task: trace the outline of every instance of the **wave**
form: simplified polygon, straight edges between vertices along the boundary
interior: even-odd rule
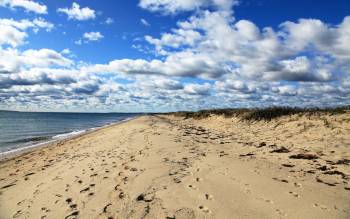
[[[0,160],[8,155],[12,154],[16,154],[17,152],[21,152],[29,150],[29,149],[37,147],[48,144],[49,143],[54,142],[54,140],[48,140],[50,141],[46,141],[38,143],[23,147],[15,148],[11,148],[10,150],[4,151],[0,151]]]
[[[73,136],[85,133],[88,130],[76,130],[78,131],[68,132],[70,133],[59,134],[52,137],[52,139],[63,139]]]

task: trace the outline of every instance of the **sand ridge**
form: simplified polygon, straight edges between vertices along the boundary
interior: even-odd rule
[[[288,117],[269,122],[244,122],[236,118],[226,118],[215,116],[200,120],[187,119],[171,116],[144,116],[125,123],[108,127],[80,137],[35,150],[18,157],[0,163],[0,218],[350,218],[350,162],[350,124],[347,120],[348,115],[339,115],[320,118]]]

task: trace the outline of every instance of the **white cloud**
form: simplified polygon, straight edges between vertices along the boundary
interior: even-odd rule
[[[298,23],[284,22],[277,31],[267,27],[260,30],[253,22],[242,20],[235,22],[225,13],[219,11],[213,12],[204,11],[195,15],[184,21],[178,22],[178,28],[173,28],[170,33],[163,33],[159,39],[146,35],[145,40],[154,45],[158,55],[165,56],[165,60],[158,70],[159,74],[196,76],[203,77],[220,77],[226,74],[235,75],[236,78],[242,78],[250,80],[263,80],[312,81],[324,81],[331,80],[337,77],[344,77],[350,69],[349,61],[350,55],[350,48],[345,42],[350,36],[349,31],[345,31],[345,27],[350,27],[350,18],[345,17],[342,23],[336,26],[330,26],[318,20],[302,19]],[[189,60],[200,57],[203,62],[195,63],[191,71],[186,71],[179,57],[184,58],[184,53]],[[210,74],[201,68],[209,63],[216,70]],[[171,70],[164,70],[164,65],[171,66]],[[182,74],[177,74],[176,69],[183,69]],[[134,68],[132,72],[138,72]],[[305,56],[308,52],[311,55]]]
[[[37,18],[32,21],[34,26],[34,30],[35,29],[41,28],[47,30],[45,31],[50,31],[54,28],[54,24],[51,23],[46,21],[45,19],[41,18]]]
[[[141,20],[140,18],[140,22],[145,26],[150,26],[150,25],[147,20],[146,20],[142,18]]]
[[[33,20],[32,21],[25,19],[18,21],[11,19],[0,19],[0,46],[3,45],[9,45],[13,47],[16,47],[24,43],[24,41],[28,35],[25,31],[31,27],[34,32],[38,32],[40,28],[41,29],[45,29],[46,31],[50,31],[54,28],[53,24],[48,22],[42,18],[37,18]]]
[[[11,19],[0,19],[0,25],[11,26],[23,31],[29,28],[34,28],[32,29],[37,30],[41,28],[46,30],[47,31],[51,31],[54,27],[55,26],[51,23],[42,18],[36,18],[31,21],[26,19],[21,19],[23,20],[18,21]]]
[[[82,43],[83,43],[81,39],[79,39],[73,42],[77,45],[82,45]]]
[[[167,90],[176,90],[183,89],[183,85],[179,82],[174,80],[163,78],[158,78],[154,80],[155,87]]]
[[[192,95],[208,95],[210,91],[211,87],[210,84],[206,83],[204,84],[189,84],[185,85],[184,89],[185,93]]]
[[[88,41],[97,41],[101,40],[104,36],[99,32],[87,32],[83,34],[83,38],[87,40]]]
[[[48,49],[32,50],[25,50],[24,52],[20,52],[15,49],[9,48],[7,49],[0,49],[0,74],[9,74],[16,73],[33,68],[44,67],[70,67],[73,63],[73,61],[63,56],[59,53],[53,50]]]
[[[105,20],[105,22],[108,26],[109,25],[114,23],[114,19],[113,19],[109,17]]]
[[[0,45],[10,45],[13,47],[15,47],[23,43],[25,38],[27,37],[27,34],[17,29],[12,26],[8,26],[0,24]]]
[[[137,48],[146,52],[155,51],[153,59],[116,59],[108,63],[90,64],[69,59],[70,51],[66,49],[60,52],[48,49],[23,51],[13,48],[24,43],[30,30],[41,29],[51,30],[50,26],[27,20],[16,21],[9,19],[0,19],[1,32],[6,34],[0,34],[0,44],[11,47],[0,47],[0,107],[27,107],[31,109],[67,107],[78,110],[111,110],[127,111],[131,109],[136,111],[153,110],[182,110],[219,107],[245,107],[275,105],[322,106],[350,104],[350,43],[350,17],[346,17],[338,24],[331,25],[315,19],[301,19],[296,22],[284,22],[276,28],[267,27],[260,28],[250,20],[235,20],[231,9],[234,1],[219,0],[187,1],[176,0],[168,1],[145,0],[140,1],[147,10],[168,14],[194,10],[193,15],[178,21],[176,26],[158,36],[147,36],[143,38],[149,45]],[[89,32],[76,42],[80,44],[103,38],[101,32]],[[122,84],[117,82],[123,80]]]
[[[59,53],[53,50],[47,49],[34,50],[30,49],[31,50],[25,50],[22,54],[22,62],[26,65],[38,67],[60,66],[64,67],[68,67],[72,65],[73,61],[69,59],[64,57]]]
[[[157,0],[140,0],[139,5],[141,8],[146,9],[153,12],[160,12],[164,14],[175,14],[184,11],[190,11],[199,9],[205,7],[213,6],[221,10],[225,10],[230,11],[233,5],[237,4],[239,2],[235,0],[161,0],[163,1]]]
[[[281,86],[273,87],[272,90],[274,92],[276,92],[282,95],[287,96],[293,96],[297,95],[297,91],[298,92],[295,86],[289,85],[285,85]]]
[[[40,14],[47,14],[47,6],[36,2],[31,0],[0,0],[0,6],[2,6],[12,8],[20,7],[28,11],[34,12]]]
[[[62,50],[61,53],[64,54],[71,54],[71,52],[69,48],[66,48]]]
[[[71,8],[61,8],[57,9],[57,12],[64,13],[68,15],[68,19],[79,20],[81,20],[79,21],[93,19],[96,17],[95,12],[94,10],[87,7],[80,8],[80,6],[78,3],[74,2],[73,2]]]

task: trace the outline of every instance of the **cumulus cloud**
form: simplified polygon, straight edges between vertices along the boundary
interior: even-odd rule
[[[34,50],[30,49],[31,50],[25,50],[22,54],[22,59],[24,64],[27,65],[38,67],[60,66],[64,67],[68,67],[72,65],[73,61],[69,59],[64,57],[59,53],[53,50],[47,49]],[[63,51],[67,53],[67,50]]]
[[[73,61],[65,57],[61,54],[53,50],[48,49],[32,50],[32,49],[21,52],[15,49],[9,48],[7,49],[0,49],[0,74],[4,73],[8,74],[15,73],[32,68],[43,67],[68,67],[73,65]]]
[[[192,95],[208,95],[210,91],[211,87],[210,84],[206,83],[204,84],[189,84],[185,85],[184,89],[185,93]]]
[[[155,87],[167,90],[178,90],[183,89],[183,85],[179,81],[163,78],[159,78],[154,81],[154,83]]]
[[[97,41],[101,40],[104,36],[99,32],[87,32],[83,34],[83,38],[88,41]]]
[[[74,2],[73,2],[71,8],[59,8],[58,7],[57,12],[66,14],[68,17],[68,19],[79,20],[81,21],[86,20],[93,19],[97,16],[96,15],[94,10],[87,7],[80,8],[80,6],[78,3]]]
[[[159,61],[155,60],[144,62],[144,66],[153,66],[157,64],[158,71],[148,71],[154,74],[158,73],[170,75],[193,76],[217,78],[229,74],[234,75],[238,78],[243,78],[251,80],[261,80],[276,81],[280,80],[293,81],[322,81],[333,80],[337,77],[344,77],[349,69],[349,61],[350,48],[343,43],[350,37],[350,33],[343,30],[350,22],[349,17],[345,17],[342,23],[336,26],[332,26],[324,23],[319,20],[307,19],[302,19],[297,23],[285,22],[280,25],[280,29],[275,30],[269,27],[260,29],[253,23],[247,20],[240,20],[235,22],[226,14],[219,11],[210,12],[205,11],[178,23],[178,28],[174,28],[171,32],[162,34],[160,38],[156,38],[146,35],[145,40],[154,46],[158,55],[165,56],[165,61]],[[130,64],[131,59],[126,66],[132,66],[132,72],[145,72],[141,67],[138,71],[136,65]],[[191,70],[186,70],[189,66],[185,64],[184,57],[192,63]],[[141,63],[140,59],[134,62]]]
[[[161,1],[157,0],[142,0],[139,2],[139,6],[144,9],[146,9],[153,12],[160,12],[164,14],[174,14],[185,11],[190,11],[198,9],[205,7],[214,6],[212,7],[218,8],[222,10],[226,10],[230,11],[233,5],[238,3],[237,2],[236,0],[165,0]]]
[[[3,45],[9,45],[13,47],[16,47],[24,43],[25,38],[29,35],[26,33],[27,29],[31,28],[34,32],[38,32],[40,28],[41,29],[45,29],[47,31],[51,31],[54,27],[55,26],[51,23],[42,18],[35,18],[34,20],[30,20],[24,19],[18,21],[11,19],[0,19],[0,46]]]
[[[154,51],[154,56],[147,59],[116,59],[106,63],[89,64],[72,60],[68,49],[60,52],[48,49],[40,49],[18,50],[18,46],[24,43],[30,30],[40,29],[51,30],[44,23],[23,20],[19,21],[0,19],[1,30],[0,43],[9,47],[0,47],[0,106],[13,108],[25,106],[31,109],[69,107],[76,110],[127,111],[131,109],[138,111],[184,110],[219,107],[249,107],[274,105],[327,106],[350,104],[350,43],[350,17],[345,17],[339,24],[329,24],[317,19],[301,19],[293,22],[289,21],[283,22],[275,28],[269,27],[259,27],[250,20],[236,20],[233,15],[232,7],[237,1],[218,0],[184,1],[179,0],[169,1],[141,0],[139,5],[143,8],[165,15],[193,11],[192,15],[177,22],[176,26],[158,36],[148,35],[143,38],[148,48],[137,47],[144,51]],[[100,32],[89,32],[76,42],[80,44],[104,38]]]
[[[192,77],[201,76],[205,78],[215,78],[229,72],[229,70],[217,65],[219,62],[213,61],[212,57],[200,54],[186,53],[181,53],[168,57],[163,61],[156,59],[151,61],[147,61],[142,59],[135,60],[129,59],[115,60],[105,65],[101,64],[87,67],[85,70],[89,72],[104,72],[135,75],[136,74],[152,75],[175,76],[187,76]]]
[[[29,11],[40,14],[47,14],[47,6],[36,2],[31,0],[0,0],[0,6],[7,7],[13,9],[17,7],[19,7],[24,9],[27,11]]]
[[[0,24],[0,45],[10,45],[13,47],[15,47],[23,43],[24,40],[27,36],[27,34],[11,26],[8,26]]]

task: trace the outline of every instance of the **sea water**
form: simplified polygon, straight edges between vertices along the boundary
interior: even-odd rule
[[[87,131],[110,124],[133,118],[141,114],[131,113],[67,113],[45,112],[24,112],[0,111],[0,154],[5,154],[14,151],[19,150],[59,139],[61,139],[76,135],[82,134]]]

